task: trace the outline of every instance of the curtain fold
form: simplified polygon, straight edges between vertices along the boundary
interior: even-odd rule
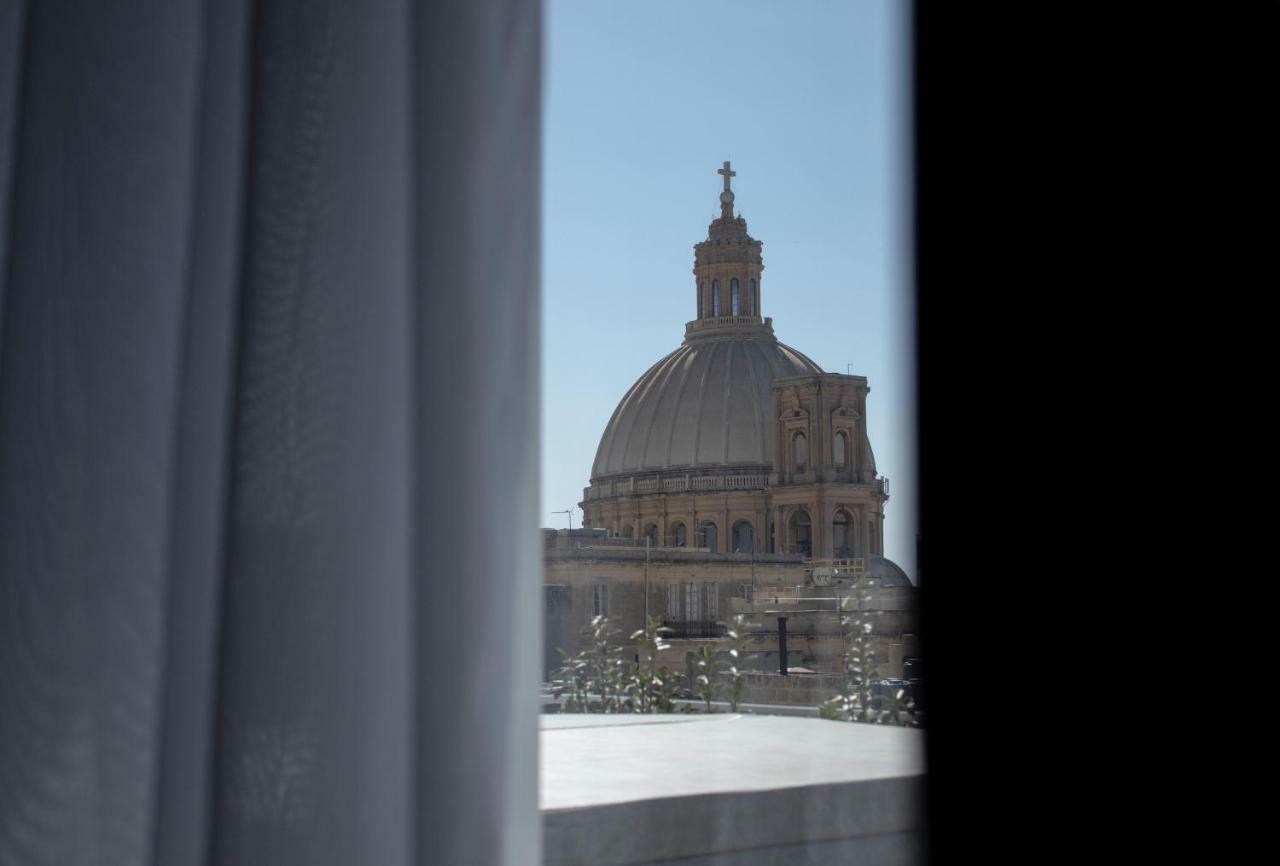
[[[536,766],[540,559],[536,522],[538,432],[540,4],[512,0],[416,5],[399,0],[176,0],[94,4],[52,0],[0,8],[0,80],[0,167],[4,174],[0,302],[0,864],[532,864],[540,861]]]
[[[224,0],[205,7],[197,64],[192,219],[187,259],[173,467],[164,679],[159,733],[159,764],[155,786],[154,863],[202,863],[209,845],[207,793],[210,789],[218,615],[221,609],[226,498],[238,290],[242,242],[247,124],[249,5],[243,0]]]

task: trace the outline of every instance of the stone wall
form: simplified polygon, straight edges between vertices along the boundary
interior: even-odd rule
[[[747,703],[756,703],[816,706],[840,692],[844,684],[844,677],[837,674],[790,674],[786,676],[776,673],[751,673],[745,675],[746,687],[743,700]]]
[[[788,617],[788,647],[793,663],[820,672],[839,672],[844,648],[840,632],[838,607],[849,589],[805,586],[805,564],[796,556],[754,556],[714,554],[692,549],[657,548],[649,551],[647,568],[644,548],[588,530],[544,531],[544,674],[559,666],[559,648],[573,655],[588,644],[581,636],[593,617],[596,585],[607,585],[607,610],[619,644],[630,644],[629,635],[644,626],[644,574],[649,571],[649,614],[659,621],[668,617],[668,588],[673,586],[677,609],[673,622],[680,623],[686,610],[688,584],[714,583],[718,588],[717,615],[706,617],[705,605],[700,609],[701,619],[724,623],[740,612],[748,618],[746,649],[752,655],[772,654],[776,664],[778,615]],[[914,624],[915,588],[874,588],[866,608],[876,610],[872,638],[881,677],[901,677],[903,657],[914,655]],[[682,646],[662,662],[678,673],[686,668],[685,653],[695,652],[705,632],[669,634],[668,641]],[[716,647],[726,663],[727,641]],[[624,651],[627,659],[636,656],[634,646]]]
[[[646,556],[643,548],[627,547],[615,540],[593,537],[586,531],[576,531],[574,535],[547,532],[544,556],[544,668],[557,664],[559,648],[573,654],[587,645],[580,635],[589,626],[594,610],[594,586],[608,584],[608,612],[612,623],[619,631],[617,643],[626,643],[629,635],[644,626]],[[667,616],[668,586],[674,584],[681,588],[690,583],[714,583],[719,586],[716,621],[726,621],[732,614],[732,599],[754,586],[760,589],[788,586],[804,580],[803,564],[796,556],[750,557],[745,555],[711,554],[691,549],[660,548],[649,551],[649,613],[657,620]],[[684,597],[682,588],[677,593],[683,613]]]

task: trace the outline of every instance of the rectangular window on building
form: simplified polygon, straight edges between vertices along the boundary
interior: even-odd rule
[[[704,584],[706,598],[705,607],[706,619],[711,622],[717,621],[719,616],[718,609],[719,584],[714,582],[708,582]]]
[[[666,610],[668,619],[672,621],[678,621],[681,615],[679,593],[680,587],[678,583],[669,583],[667,586],[667,595]]]
[[[593,585],[593,616],[599,616],[606,617],[610,616],[609,607],[609,601],[608,584],[604,583],[597,583]]]
[[[550,613],[555,614],[570,610],[572,606],[571,599],[570,587],[566,585],[557,585],[549,584],[544,587],[544,595],[546,610]]]
[[[699,604],[700,586],[696,583],[690,583],[686,585],[686,605],[685,618],[687,622],[699,622]]]

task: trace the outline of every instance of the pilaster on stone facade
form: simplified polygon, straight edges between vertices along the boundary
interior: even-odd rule
[[[823,498],[817,501],[814,507],[815,513],[813,519],[813,548],[814,556],[820,558],[832,558],[832,547],[830,543],[828,527],[830,523],[831,503]]]

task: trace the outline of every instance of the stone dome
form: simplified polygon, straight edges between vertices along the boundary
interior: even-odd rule
[[[914,585],[903,569],[891,560],[879,555],[873,554],[867,557],[867,570],[870,576],[877,579],[880,586],[885,587],[909,587]]]
[[[770,320],[739,321],[725,327],[723,319],[700,333],[699,322],[692,322],[683,345],[657,362],[632,385],[615,410],[601,438],[592,471],[592,480],[615,475],[700,468],[770,467],[773,461],[773,406],[770,386],[776,378],[823,373],[819,366],[803,354],[775,339]]]

